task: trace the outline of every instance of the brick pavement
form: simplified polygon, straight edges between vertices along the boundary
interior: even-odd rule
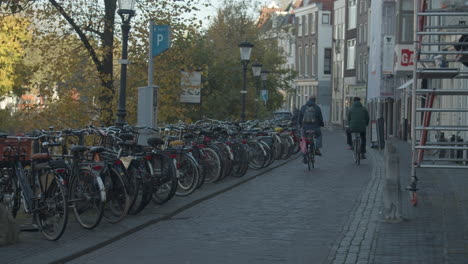
[[[241,178],[229,177],[218,183],[205,185],[190,196],[186,197],[176,197],[164,205],[158,206],[151,204],[139,214],[135,216],[129,216],[123,221],[117,224],[112,224],[106,223],[104,219],[97,228],[92,230],[86,230],[81,228],[72,215],[69,220],[66,231],[61,239],[54,242],[45,240],[39,232],[22,232],[20,235],[20,243],[10,246],[0,248],[0,263],[51,263],[58,260],[60,264],[65,259],[91,251],[98,247],[106,245],[118,239],[152,224],[167,219],[180,212],[194,205],[253,179],[293,160],[296,156],[287,161],[276,161],[270,167],[260,170],[249,170],[247,174]]]
[[[316,168],[309,172],[299,158],[263,177],[251,181],[181,213],[173,218],[149,227],[99,250],[75,260],[70,263],[125,263],[137,257],[139,263],[212,263],[271,263],[275,262],[288,263],[324,263],[332,245],[340,233],[341,229],[370,179],[371,161],[363,161],[362,166],[356,166],[352,159],[352,152],[346,150],[344,134],[325,134],[323,156],[317,158]]]
[[[419,179],[418,206],[414,207],[410,205],[408,192],[403,192],[402,215],[408,220],[397,224],[391,224],[380,221],[373,247],[373,254],[371,263],[388,264],[394,263],[437,264],[468,264],[468,194],[467,190],[468,184],[468,174],[466,170],[429,169],[421,169],[416,171]],[[400,141],[396,144],[400,158],[400,173],[402,189],[409,183],[410,177],[411,150],[409,144]]]
[[[301,229],[296,228],[274,231],[279,227],[267,221],[275,214],[272,205],[263,200],[271,197],[245,195],[248,189],[275,190],[275,183],[263,184],[252,175],[253,182],[200,204],[206,211],[225,195],[227,200],[239,202],[228,205],[231,211],[241,210],[242,222],[249,222],[252,218],[251,210],[240,205],[251,199],[258,201],[258,212],[268,212],[251,222],[263,225],[254,228],[248,225],[240,225],[224,214],[210,221],[205,218],[214,215],[213,210],[207,215],[196,215],[189,209],[165,221],[147,228],[152,234],[129,236],[74,262],[98,262],[99,256],[110,256],[130,243],[137,243],[141,238],[159,248],[150,248],[140,257],[141,262],[153,263],[157,259],[169,261],[163,263],[263,263],[279,262],[290,263],[347,263],[361,264],[366,263],[387,264],[398,263],[437,264],[444,263],[457,264],[468,263],[468,191],[468,178],[465,171],[447,170],[418,170],[419,184],[419,206],[411,207],[408,193],[403,191],[402,215],[408,220],[395,224],[382,221],[382,197],[384,169],[382,153],[371,149],[368,156],[369,176],[360,179],[353,187],[340,170],[351,174],[367,166],[341,168],[328,160],[319,160],[316,171],[329,173],[322,176],[339,174],[338,178],[326,183],[327,177],[312,178],[313,182],[302,181],[294,183],[296,188],[303,186],[319,191],[321,195],[315,196],[313,210],[329,210],[338,214],[309,214],[298,215],[302,209],[300,199],[312,199],[304,191],[291,199],[296,206],[286,209],[297,217],[283,217],[282,223],[290,221],[296,226],[304,225],[305,219],[313,219],[323,232],[305,226]],[[165,216],[170,211],[188,204],[180,199],[167,206],[156,208],[138,220],[132,217],[117,226],[104,225],[95,231],[67,231],[65,239],[55,243],[44,241],[38,233],[25,236],[36,236],[36,240],[24,241],[16,247],[0,248],[1,263],[46,263],[76,251],[86,240],[88,244],[98,244],[136,226],[138,222]],[[403,189],[409,181],[410,148],[408,144],[400,141],[397,145],[400,155],[401,184]],[[172,250],[193,247],[193,256],[200,262],[173,262]],[[210,231],[207,226],[216,227],[216,223],[230,224],[232,232],[240,232],[240,237],[231,238],[221,226]],[[301,167],[298,159],[289,167],[274,170],[284,174]],[[218,255],[208,259],[201,252],[205,247]],[[177,245],[170,244],[171,235],[179,235],[182,242]],[[232,249],[230,257],[219,253],[221,244],[221,249]],[[128,251],[126,257],[120,258],[120,262],[130,261],[133,251]],[[186,224],[198,226],[198,232],[188,228]],[[338,157],[325,148],[324,155]],[[205,194],[199,192],[194,200],[201,199]],[[280,194],[287,196],[289,188],[285,188]],[[119,254],[109,258],[114,261],[119,260]],[[199,243],[205,239],[212,240],[207,244]],[[228,182],[218,190],[234,184]],[[273,254],[282,250],[288,254]],[[259,256],[254,256],[255,252],[264,252]],[[233,258],[241,253],[244,258]],[[234,247],[239,243],[244,246],[240,248]],[[239,190],[243,195],[233,195]],[[193,234],[185,239],[184,234]],[[332,207],[329,200],[335,200]],[[294,240],[303,241],[299,245]],[[260,239],[263,243],[253,242]],[[245,256],[249,251],[251,257]],[[121,228],[117,233],[116,227]]]
[[[402,196],[402,214],[406,221],[398,223],[390,223],[383,221],[382,210],[382,198],[383,184],[385,173],[384,168],[383,152],[371,150],[374,163],[371,179],[361,195],[361,198],[346,223],[338,240],[336,241],[329,257],[328,263],[339,264],[362,264],[366,263],[387,264],[468,264],[468,195],[466,191],[468,184],[468,174],[463,170],[425,169],[416,170],[419,181],[419,202],[417,207],[413,207],[410,203],[409,192],[404,190],[410,179],[411,148],[408,143],[397,141],[396,145],[400,159],[400,176]]]
[[[328,259],[329,263],[338,264],[358,263],[359,264],[370,263],[372,244],[374,240],[378,225],[379,215],[379,208],[382,203],[382,190],[383,186],[382,182],[384,174],[383,158],[377,150],[368,149],[368,156],[372,161],[372,165],[371,178],[363,190],[345,225],[343,227],[339,238],[334,245]]]

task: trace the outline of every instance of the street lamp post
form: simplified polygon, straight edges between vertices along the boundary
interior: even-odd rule
[[[127,69],[127,64],[129,64],[127,57],[128,55],[128,37],[130,29],[130,20],[135,14],[134,6],[135,0],[118,0],[119,7],[118,12],[122,20],[121,28],[122,30],[122,58],[119,62],[121,65],[121,78],[120,82],[119,103],[117,113],[117,120],[116,125],[121,127],[125,124],[126,110],[126,91]]]
[[[262,70],[261,73],[262,84],[263,84],[262,90],[267,90],[267,87],[266,82],[268,78],[269,71],[265,70]],[[266,102],[265,100],[265,104],[266,106]]]
[[[261,64],[257,62],[255,63],[253,63],[252,66],[253,75],[256,79],[255,94],[255,119],[259,118],[258,117],[258,89],[261,73],[262,64]]]
[[[242,97],[242,106],[241,121],[244,122],[245,120],[245,98],[247,91],[246,86],[247,88],[247,75],[246,77],[247,71],[247,67],[250,60],[250,57],[252,49],[254,45],[249,42],[245,41],[239,44],[241,58],[241,62],[243,66],[243,90],[241,91]]]

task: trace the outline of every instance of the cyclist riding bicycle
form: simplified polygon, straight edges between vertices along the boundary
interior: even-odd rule
[[[352,146],[352,133],[360,133],[361,141],[361,159],[366,159],[365,155],[366,151],[366,128],[369,123],[369,114],[366,108],[362,105],[360,97],[354,97],[353,104],[351,108],[348,112],[347,118],[349,127],[346,131],[347,137],[347,144],[349,145],[349,149],[353,149]]]
[[[306,134],[305,131],[309,130],[313,130],[317,139],[316,153],[314,154],[321,156],[320,148],[322,147],[322,134],[320,128],[324,126],[323,118],[321,108],[316,104],[316,100],[315,96],[310,96],[309,99],[303,107],[301,108],[299,116],[299,124],[301,128],[302,136],[303,138]],[[307,158],[305,153],[303,153],[304,163],[307,163]]]

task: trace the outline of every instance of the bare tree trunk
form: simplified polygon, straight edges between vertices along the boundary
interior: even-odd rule
[[[48,0],[65,19],[76,32],[89,54],[93,62],[94,63],[100,79],[102,88],[98,95],[100,118],[101,122],[106,125],[112,124],[114,120],[114,113],[113,100],[115,93],[113,74],[113,54],[114,42],[113,44],[115,14],[117,6],[116,0],[104,0],[105,5],[104,28],[102,33],[89,29],[88,30],[97,34],[101,37],[102,45],[102,60],[100,60],[94,48],[83,30],[56,0]]]

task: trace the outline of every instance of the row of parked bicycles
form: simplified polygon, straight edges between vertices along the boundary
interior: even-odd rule
[[[151,203],[164,204],[175,196],[188,196],[207,183],[216,183],[228,177],[243,177],[249,169],[257,170],[267,167],[276,160],[286,159],[299,151],[299,138],[296,130],[287,123],[275,121],[251,121],[239,124],[206,119],[193,124],[178,124],[162,126],[157,130],[147,127],[126,126],[122,127],[99,127],[89,126],[84,129],[46,130],[37,130],[22,136],[10,136],[0,133],[0,202],[4,203],[14,217],[23,212],[33,217],[35,223],[47,240],[58,240],[63,234],[67,226],[69,214],[73,214],[79,224],[86,229],[92,229],[98,226],[102,219],[111,223],[121,222],[127,215],[136,215]]]

